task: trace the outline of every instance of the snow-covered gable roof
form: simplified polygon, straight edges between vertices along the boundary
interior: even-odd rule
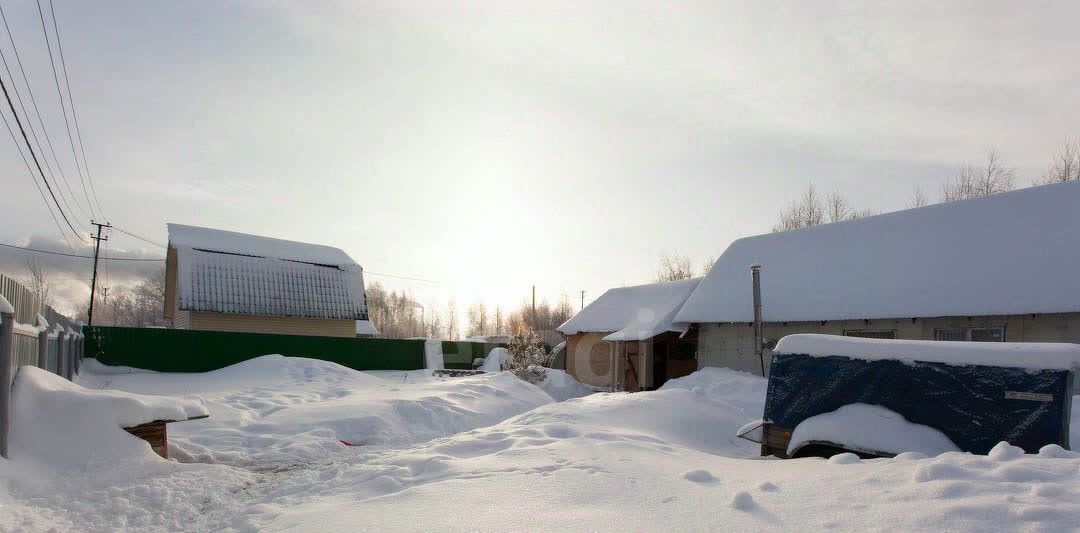
[[[761,264],[763,315],[766,322],[1080,312],[1080,182],[1068,182],[993,195],[989,197],[934,205],[849,221],[739,239],[729,246],[675,317],[677,323],[751,322],[753,318],[750,265]]]
[[[192,226],[168,224],[170,246],[177,251],[177,301],[180,310],[297,317],[366,320],[367,316],[362,269],[342,250],[331,247]]]
[[[613,332],[603,340],[614,341],[646,340],[666,331],[686,332],[686,328],[671,324],[675,313],[698,284],[702,278],[610,289],[557,329],[561,333],[571,335],[583,332]]]

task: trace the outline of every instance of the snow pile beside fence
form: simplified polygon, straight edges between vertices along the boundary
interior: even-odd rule
[[[408,445],[489,425],[553,401],[548,394],[506,372],[465,378],[439,379],[431,377],[429,371],[365,373],[322,360],[273,355],[256,358],[209,373],[170,374],[147,372],[116,374],[114,369],[93,364],[78,379],[89,386],[106,386],[132,392],[172,394],[196,393],[206,402],[211,418],[169,426],[170,455],[182,461],[221,463],[242,466],[290,463],[326,459],[351,449],[365,450]]]
[[[545,368],[545,379],[538,385],[554,399],[560,402],[593,394],[595,391],[589,387],[579,382],[564,371],[559,369]]]
[[[128,433],[122,429],[158,420],[181,420],[209,414],[202,400],[147,396],[111,390],[89,390],[36,367],[25,367],[20,370],[13,387],[13,419],[9,455],[12,460],[36,462],[57,469],[84,469],[130,461],[152,461],[161,459],[151,449],[148,443]]]

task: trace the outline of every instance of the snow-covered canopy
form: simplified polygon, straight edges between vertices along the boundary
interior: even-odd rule
[[[170,246],[177,251],[177,303],[182,310],[277,316],[367,320],[362,268],[346,254],[337,248],[200,227],[168,224]]]
[[[750,265],[761,265],[763,312],[765,322],[1080,312],[1080,284],[1076,275],[1080,258],[1080,182],[1069,182],[998,194],[984,198],[952,202],[808,228],[739,239],[729,246],[675,317],[677,323],[752,322],[753,318]]]
[[[815,356],[840,356],[866,360],[888,360],[933,362],[954,365],[977,365],[1022,368],[1036,370],[1059,370],[1080,369],[1080,345],[1067,343],[1018,343],[900,340],[875,339],[816,334],[795,334],[782,337],[773,352],[777,354],[797,354]]]
[[[673,324],[672,320],[676,312],[702,279],[694,278],[685,280],[610,289],[557,329],[561,333],[571,335],[583,332],[613,332],[603,340],[616,341],[646,340],[666,331],[685,332],[687,327]]]

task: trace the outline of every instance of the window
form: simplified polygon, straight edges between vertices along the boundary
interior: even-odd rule
[[[977,342],[1004,342],[1004,328],[971,328],[969,332],[970,341]]]
[[[942,341],[960,341],[983,342],[1005,342],[1004,327],[988,327],[986,328],[951,328],[935,329],[935,340]]]
[[[886,339],[896,339],[895,330],[845,330],[843,335],[853,337],[871,338]]]

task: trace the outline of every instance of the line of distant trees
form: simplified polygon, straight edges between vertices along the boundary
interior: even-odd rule
[[[557,302],[552,303],[545,299],[537,302],[534,311],[531,302],[523,301],[519,308],[507,310],[500,306],[489,306],[482,302],[476,302],[466,307],[464,324],[459,323],[458,306],[452,298],[444,307],[433,304],[424,306],[414,300],[411,294],[405,291],[388,290],[378,282],[373,282],[366,290],[369,318],[379,331],[381,337],[392,338],[425,337],[451,340],[476,335],[513,335],[528,331],[552,330],[573,316],[573,309],[568,297],[564,294]]]
[[[941,186],[940,201],[945,202],[988,196],[1015,189],[1016,170],[1005,165],[996,149],[990,148],[982,165],[965,165]],[[822,196],[811,183],[800,197],[781,211],[772,231],[777,232],[808,227],[820,224],[860,218],[876,214],[869,210],[855,210],[838,191]],[[1030,182],[1033,186],[1080,180],[1080,139],[1066,139],[1058,150],[1052,154],[1049,167],[1043,174]],[[931,201],[922,188],[916,188],[906,207],[913,208],[929,205]]]
[[[877,214],[871,210],[854,208],[842,194],[835,192],[823,195],[811,183],[800,197],[781,210],[772,231],[779,232],[846,220],[852,220]],[[1016,170],[1004,164],[997,149],[990,148],[982,165],[964,165],[942,185],[939,198],[941,202],[946,202],[987,196],[1015,189]],[[1052,155],[1047,170],[1041,175],[1031,180],[1032,186],[1080,180],[1080,138],[1066,139]],[[688,257],[678,254],[666,254],[661,259],[654,279],[659,282],[692,278],[698,274]],[[923,207],[932,203],[926,193],[920,188],[916,188],[906,207],[911,208]],[[714,261],[708,258],[700,271],[702,275],[708,272]]]
[[[160,268],[147,277],[130,286],[115,286],[104,290],[99,286],[94,305],[94,325],[141,327],[156,327],[169,326],[170,322],[164,316],[165,284],[165,268]],[[88,319],[89,297],[77,306],[76,320],[86,323]]]

